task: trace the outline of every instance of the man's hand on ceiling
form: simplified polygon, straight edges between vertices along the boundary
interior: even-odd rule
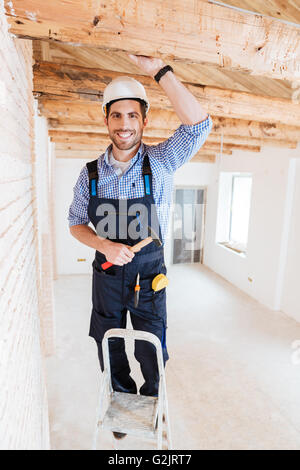
[[[166,65],[163,61],[162,59],[158,58],[140,55],[127,54],[128,56],[134,64],[138,66],[144,73],[153,77],[155,76],[160,69]]]

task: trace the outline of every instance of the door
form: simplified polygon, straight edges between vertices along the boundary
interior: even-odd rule
[[[202,262],[203,240],[204,224],[205,188],[181,187],[175,188],[175,198],[174,196],[175,205],[173,213],[173,231],[172,235],[173,241],[173,264]]]

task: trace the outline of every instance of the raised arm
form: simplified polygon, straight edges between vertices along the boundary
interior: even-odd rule
[[[208,136],[212,128],[212,121],[195,96],[180,82],[172,71],[168,71],[159,79],[159,84],[165,92],[173,106],[174,110],[182,123],[172,136],[155,146],[152,146],[152,155],[158,160],[167,168],[168,172],[173,172],[186,163],[194,156],[204,143]],[[128,57],[146,73],[154,78],[158,71],[166,65],[161,59],[129,54]]]
[[[162,87],[169,99],[177,115],[182,123],[191,125],[201,122],[207,118],[207,113],[193,94],[180,82],[172,71],[167,71],[159,81],[159,85]],[[154,77],[160,69],[166,65],[161,59],[157,58],[128,54],[129,58],[146,74]]]

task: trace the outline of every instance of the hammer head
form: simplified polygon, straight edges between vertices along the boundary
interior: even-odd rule
[[[149,237],[150,235],[152,239],[156,246],[158,247],[162,246],[162,242],[159,237],[153,229],[149,226],[148,227],[148,231]]]

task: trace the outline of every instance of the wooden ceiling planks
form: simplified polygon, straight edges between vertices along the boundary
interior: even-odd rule
[[[250,11],[271,17],[282,20],[287,21],[298,24],[300,24],[300,4],[299,0],[222,0],[222,3],[242,9]]]
[[[286,80],[272,79],[267,77],[250,75],[239,71],[233,71],[217,66],[191,63],[187,64],[170,59],[168,62],[173,68],[176,75],[182,81],[187,83],[210,86],[248,92],[259,95],[285,98],[291,99],[293,91],[290,82]],[[33,40],[34,55],[34,59],[38,62],[48,61],[59,64],[80,66],[84,67],[101,69],[128,74],[142,75],[142,71],[131,62],[126,53],[118,51],[112,51],[108,54],[104,51],[95,47],[73,46],[66,44],[54,43],[50,41],[45,41]],[[47,55],[44,54],[46,49]]]
[[[72,126],[70,130],[67,126],[62,125],[56,129],[50,128],[49,135],[53,141],[58,142],[74,143],[97,144],[103,136],[107,137],[107,131],[105,126],[102,127],[101,132],[95,132],[83,131],[82,127],[78,127],[76,131]],[[248,146],[261,146],[265,145],[269,146],[295,149],[297,146],[297,141],[291,141],[274,139],[270,138],[261,139],[250,137],[242,137],[238,135],[226,135],[222,137],[223,141],[223,144],[232,144]],[[166,130],[158,136],[158,131],[153,127],[149,133],[149,127],[145,126],[143,134],[143,139],[146,143],[148,138],[155,139],[155,143],[166,139],[172,135],[172,131],[168,131]],[[208,137],[206,142],[212,142],[217,143],[220,147],[221,143],[221,135],[217,134],[212,131]]]
[[[102,135],[97,140],[92,142],[88,139],[82,138],[80,142],[76,141],[72,139],[65,139],[61,136],[52,135],[51,140],[56,143],[56,150],[89,150],[93,151],[95,150],[99,150],[99,148],[107,148],[111,142],[108,136]],[[256,152],[260,152],[260,147],[252,145],[245,145],[229,143],[224,143],[222,149],[224,154],[229,154],[231,150],[239,150]],[[221,144],[218,142],[214,142],[208,139],[202,147],[202,151],[212,151],[217,152],[221,151]],[[143,142],[148,145],[156,145],[163,140],[159,139],[150,139],[144,136]]]
[[[40,96],[40,104],[43,109],[60,107],[65,106],[66,112],[71,106],[74,110],[77,105],[82,110],[85,106],[87,112],[92,111],[93,107],[100,108],[99,102],[101,102],[104,89],[111,79],[122,75],[122,73],[102,70],[48,63],[35,63],[34,68],[34,92]],[[263,97],[247,93],[205,86],[198,86],[186,84],[187,88],[191,91],[207,110],[211,114],[230,118],[251,119],[258,121],[283,123],[292,125],[296,122],[300,122],[300,108],[298,104],[291,101],[280,98]],[[151,77],[141,75],[136,77],[145,87],[152,107],[172,110],[172,105],[163,91]],[[58,104],[50,102],[54,100],[60,100]]]
[[[100,2],[84,2],[78,0],[42,2],[41,0],[4,0],[11,32],[20,37],[44,39],[74,44],[84,44],[110,50],[117,50],[181,61],[211,64],[234,70],[243,70],[255,75],[263,75],[275,78],[293,80],[300,77],[299,63],[300,53],[300,42],[299,31],[297,27],[256,15],[252,15],[202,1],[178,0],[158,3],[154,0],[143,0],[128,2],[128,0],[113,0]]]
[[[249,138],[260,139],[273,139],[281,141],[300,141],[300,127],[294,126],[289,126],[276,123],[257,122],[252,120],[232,119],[221,117],[212,116],[213,120],[213,126],[212,133],[219,135],[228,136],[232,135]],[[59,116],[53,117],[46,116],[49,120],[50,129],[72,132],[85,132],[107,133],[102,114],[100,119],[89,118],[84,120],[84,116],[74,115],[70,118],[66,117],[61,111]],[[174,112],[163,110],[157,112],[152,109],[148,125],[145,130],[148,134],[148,136],[165,137],[167,131],[171,133],[181,124]]]
[[[106,149],[100,149],[99,151],[95,151],[85,150],[81,151],[67,150],[56,150],[56,158],[75,159],[82,159],[90,161],[97,158]],[[203,152],[199,151],[191,160],[191,163],[214,163],[216,158],[216,153],[210,152]],[[230,151],[229,154],[233,154]]]
[[[122,29],[123,45],[126,40],[126,47],[113,47],[120,42],[115,34],[113,45],[107,34],[101,35],[103,41],[95,42],[95,38],[100,36],[100,30],[84,23],[92,8],[90,3],[71,0],[67,3],[54,0],[46,12],[43,4],[37,13],[33,10],[38,0],[16,0],[11,2],[6,1],[13,32],[17,24],[20,32],[28,29],[37,38],[43,37],[45,26],[55,18],[52,29],[45,40],[33,40],[35,66],[34,71],[35,94],[39,99],[40,112],[49,119],[51,138],[56,144],[57,158],[95,158],[110,144],[100,105],[103,89],[112,78],[121,74],[132,75],[144,84],[151,102],[148,125],[144,131],[144,143],[155,144],[169,137],[180,124],[168,100],[158,85],[149,77],[144,77],[141,71],[129,59],[125,51],[148,54],[147,27],[143,39],[146,49],[134,50],[135,45],[140,43],[140,37],[135,44],[130,36],[133,30]],[[300,111],[297,103],[292,102],[294,88],[286,78],[297,80],[297,70],[284,65],[280,69],[277,62],[271,72],[262,62],[270,52],[271,43],[268,29],[267,39],[259,50],[253,51],[259,37],[252,37],[252,58],[247,44],[246,52],[249,56],[249,62],[246,68],[235,61],[234,50],[233,57],[224,55],[225,36],[220,33],[217,48],[222,60],[214,61],[212,43],[208,41],[209,61],[205,49],[197,48],[204,54],[194,57],[181,55],[181,50],[173,43],[173,53],[164,41],[166,31],[172,37],[169,26],[178,27],[174,21],[157,32],[163,43],[152,55],[161,56],[173,67],[176,74],[191,90],[213,117],[214,127],[206,143],[192,161],[202,161],[213,162],[223,141],[223,153],[229,155],[236,149],[258,152],[263,145],[295,148],[300,138],[300,127],[295,126],[300,120]],[[236,13],[228,15],[228,9],[203,6],[206,2],[197,1],[193,3],[197,13],[205,11],[209,19],[216,25],[220,25],[225,17],[231,21],[237,18]],[[286,60],[292,50],[291,57],[298,58],[299,49],[298,38],[294,30],[280,26],[276,30],[279,35],[288,32],[294,32],[289,38],[290,45],[283,41],[280,51],[287,48]],[[58,16],[54,9],[55,5],[66,9],[75,4],[79,9],[73,12],[66,26],[63,14]],[[17,7],[23,8],[24,17],[20,24],[16,23],[17,17],[12,14],[12,6],[18,15]],[[75,33],[76,23],[79,42],[75,45],[59,42],[63,40],[69,41]],[[189,0],[173,3],[176,15]],[[262,21],[260,28],[271,28],[277,23]],[[101,3],[111,9],[113,4],[118,9],[122,1],[106,3]],[[184,47],[188,47],[189,35],[185,32]],[[172,2],[162,5],[162,16]],[[248,39],[251,38],[251,29],[256,25],[251,19]],[[84,15],[79,18],[78,11],[84,11]],[[237,32],[233,28],[231,41]],[[85,41],[84,35],[94,36]],[[268,60],[277,53],[273,50]],[[223,17],[217,17],[221,10]],[[275,40],[273,47],[279,47]],[[32,26],[32,20],[38,24]],[[138,25],[137,34],[141,34]],[[286,80],[273,78],[278,76]],[[87,135],[93,132],[93,138]],[[256,7],[261,2],[255,1]],[[89,80],[89,73],[94,76]],[[83,32],[78,30],[82,25]]]

